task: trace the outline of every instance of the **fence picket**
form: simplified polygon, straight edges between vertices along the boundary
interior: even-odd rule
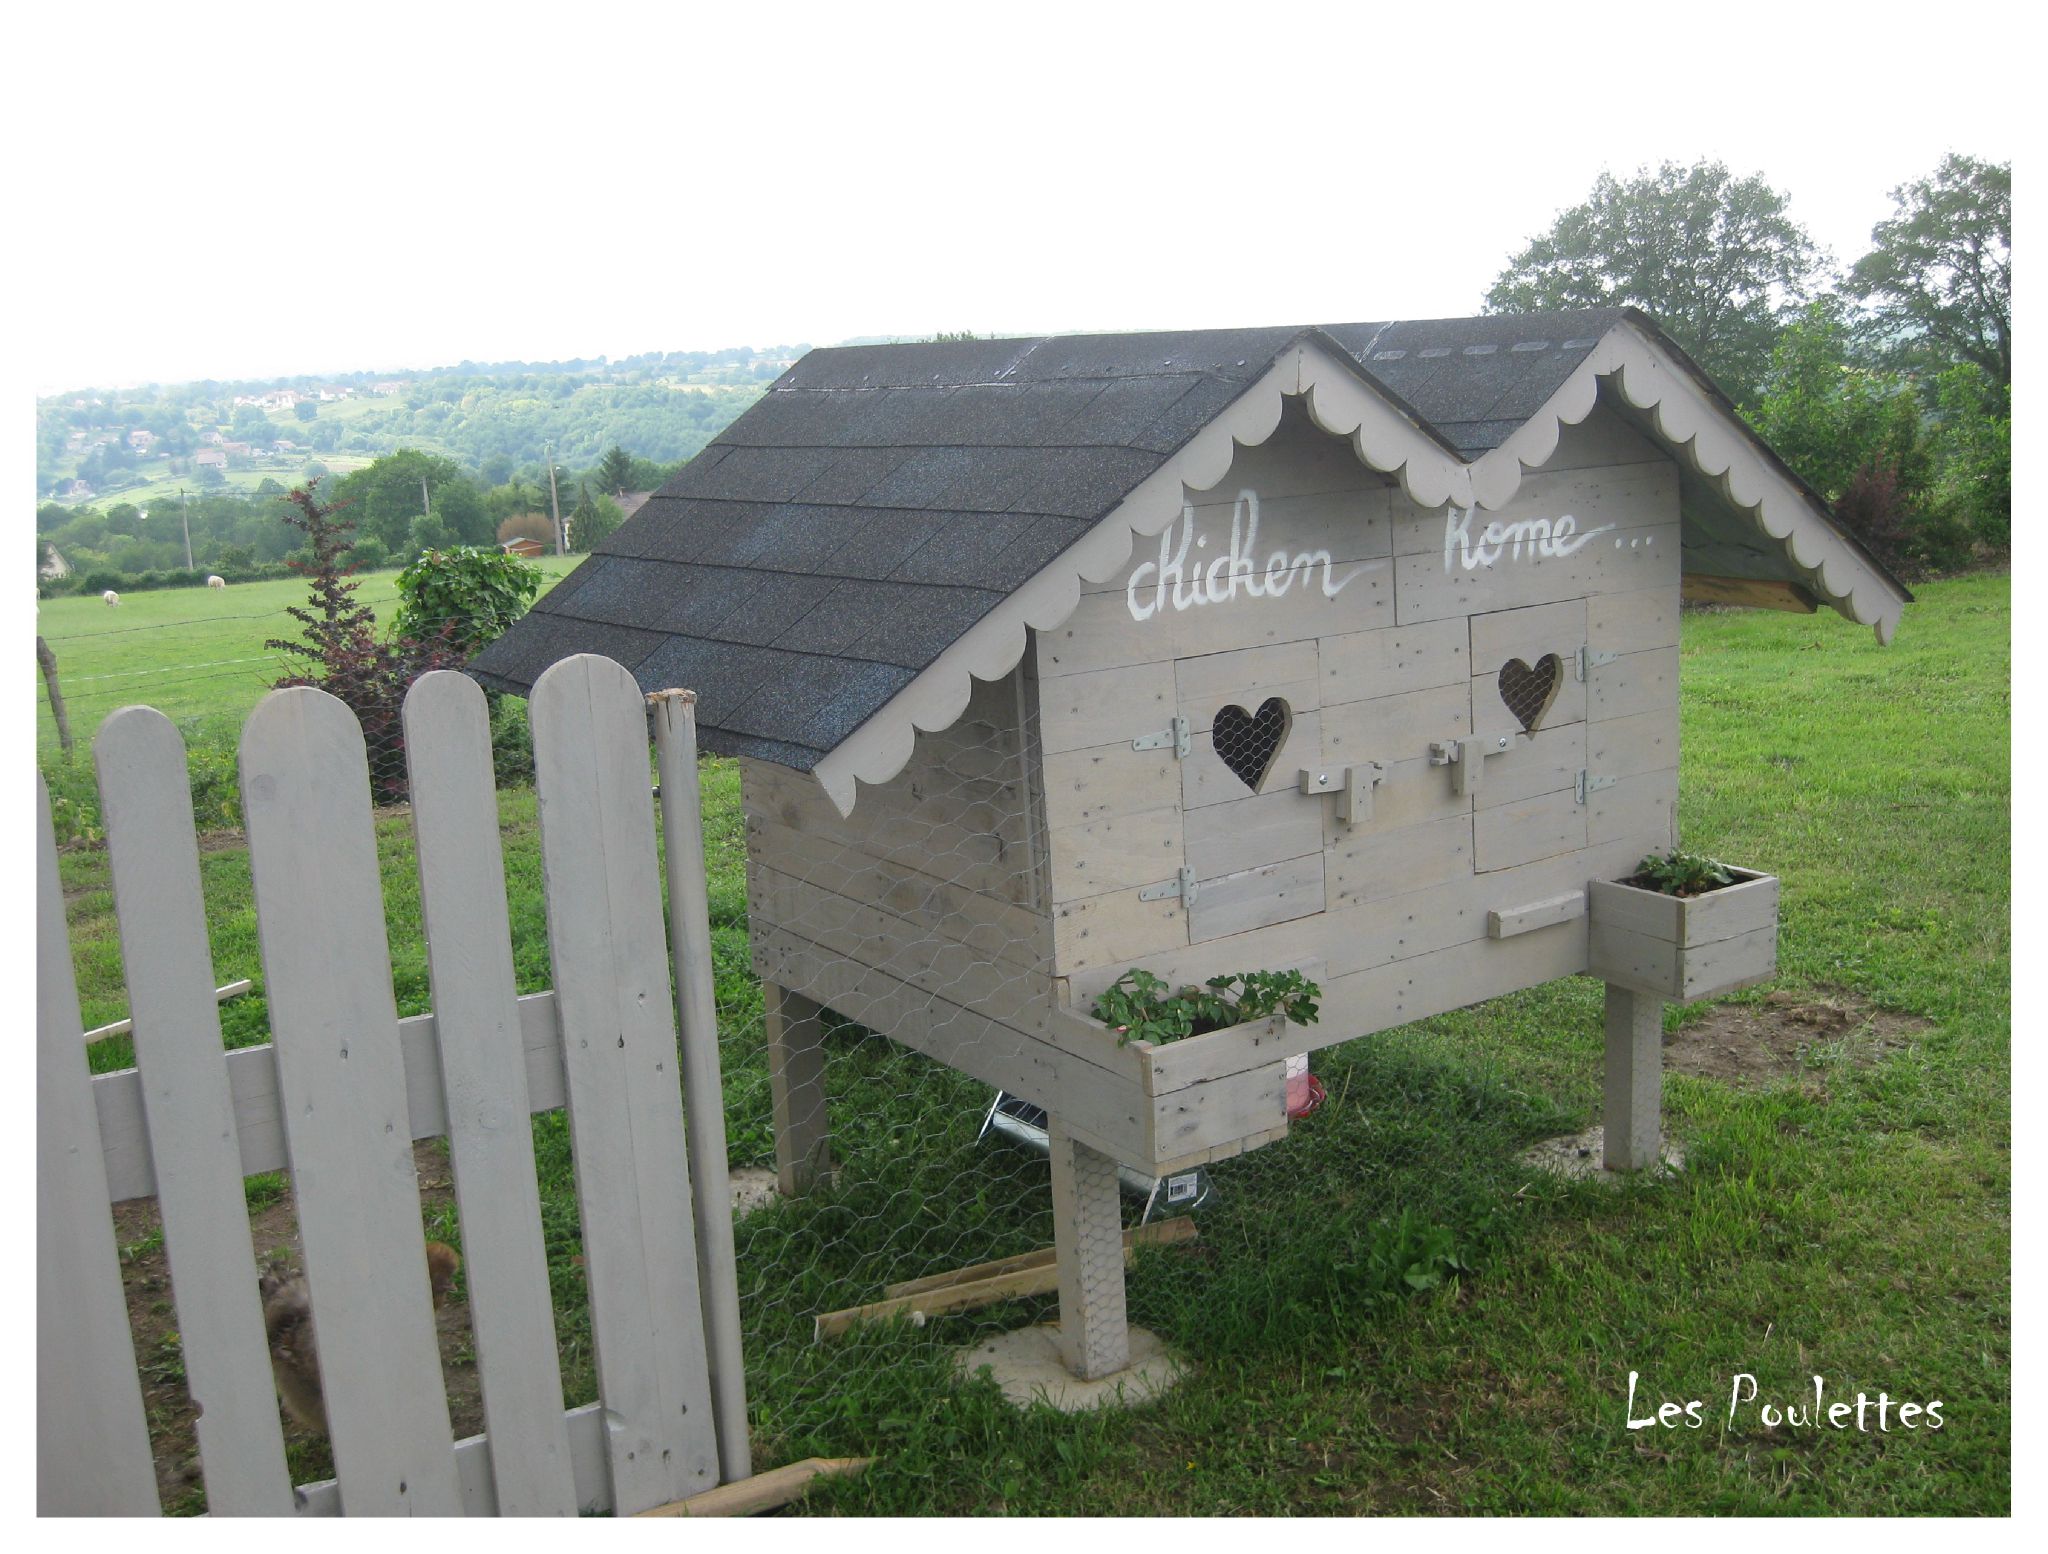
[[[617,1511],[629,1515],[715,1486],[718,1462],[699,1289],[666,940],[657,872],[646,714],[638,688],[626,669],[592,654],[561,660],[538,679],[530,699],[549,937],[569,1090],[569,1111],[601,1396],[605,1410]]]
[[[240,747],[241,783],[258,926],[292,1173],[321,1359],[328,1427],[344,1504],[349,1514],[460,1515],[462,1503],[427,1281],[422,1232],[362,733],[346,706],[323,691],[302,687],[267,694],[246,723]]]
[[[37,1510],[39,1515],[155,1515],[160,1506],[124,1297],[70,950],[47,786],[37,773],[37,1178],[36,1284],[37,1298]]]
[[[213,979],[184,744],[169,718],[150,708],[128,706],[104,721],[94,745],[139,1074],[189,1390],[198,1411],[195,1428],[210,1514],[287,1515],[292,1509],[291,1485],[269,1361]]]
[[[487,706],[481,689],[464,675],[442,670],[421,677],[406,696],[403,719],[430,981],[490,1459],[499,1515],[576,1514],[578,1507],[562,1395],[528,1111],[529,1101],[500,842]]]

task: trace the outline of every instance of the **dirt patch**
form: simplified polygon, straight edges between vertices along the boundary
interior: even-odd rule
[[[116,1205],[113,1211],[130,1319],[162,1504],[168,1513],[192,1513],[204,1509],[193,1423],[196,1413],[189,1394],[157,1201],[145,1198]],[[436,1314],[437,1333],[454,1437],[458,1440],[483,1431],[481,1392],[466,1302],[453,1295]],[[296,1273],[303,1265],[293,1200],[288,1190],[250,1213],[252,1243],[258,1263],[283,1265]],[[289,1464],[295,1484],[332,1477],[331,1456],[326,1438],[282,1416]],[[424,1219],[431,1223],[454,1196],[447,1160],[433,1143],[415,1144],[415,1162]]]
[[[141,1199],[115,1205],[113,1212],[129,1314],[162,1505],[170,1514],[194,1514],[205,1509],[193,1424],[196,1414],[188,1389],[157,1200]],[[483,1433],[485,1427],[465,1283],[461,1283],[436,1314],[437,1336],[454,1440]],[[257,1263],[299,1271],[304,1267],[289,1179],[277,1196],[249,1213],[252,1243]],[[429,1240],[453,1212],[454,1192],[449,1163],[437,1142],[417,1142],[414,1154],[423,1218]],[[289,1468],[295,1485],[333,1477],[331,1451],[324,1435],[301,1427],[281,1411]],[[736,1219],[776,1200],[776,1177],[773,1171],[738,1169],[731,1174]]]
[[[1866,1066],[1910,1046],[1914,1037],[1932,1028],[1932,1022],[1917,1016],[1880,1010],[1846,992],[1815,999],[1776,990],[1759,1003],[1718,1004],[1664,1039],[1664,1061],[1668,1070],[1740,1084],[1764,1084],[1791,1077],[1843,1056],[1856,1066]]]

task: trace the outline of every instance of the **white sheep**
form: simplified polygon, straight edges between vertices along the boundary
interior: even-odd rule
[[[225,581],[220,575],[209,575],[206,581],[206,586],[211,589],[224,589],[226,585]]]
[[[103,592],[102,597],[104,603],[110,607],[117,607],[120,603],[120,597],[116,591],[110,589]]]

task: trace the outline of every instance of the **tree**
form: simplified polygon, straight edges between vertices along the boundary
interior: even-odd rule
[[[1936,378],[1937,420],[1932,434],[1940,466],[1935,497],[1943,512],[1985,544],[2000,549],[2009,544],[2011,500],[2011,418],[2009,396],[1975,363],[1962,361]]]
[[[623,519],[619,509],[607,496],[600,495],[593,499],[586,484],[579,486],[579,501],[571,516],[569,524],[569,547],[572,552],[584,553],[592,550],[619,527]]]
[[[1753,419],[1764,440],[1830,503],[1835,513],[1889,568],[1908,576],[1955,567],[1969,559],[1970,534],[1966,524],[1934,499],[1935,453],[1924,433],[1919,395],[1911,379],[1854,362],[1852,331],[1839,298],[1815,301],[1783,334],[1773,353]]]
[[[1780,326],[1824,271],[1823,260],[1803,228],[1785,215],[1787,200],[1759,175],[1738,179],[1718,160],[1685,167],[1668,162],[1622,181],[1603,171],[1586,202],[1559,215],[1550,230],[1510,260],[1484,299],[1487,312],[1572,310],[1632,305],[1649,312],[1737,403],[1750,403],[1765,372]]]
[[[595,477],[600,492],[609,495],[617,495],[631,488],[629,484],[632,474],[633,458],[614,442],[597,467]]]
[[[1896,214],[1872,229],[1872,251],[1853,266],[1846,290],[1870,306],[1869,333],[1883,351],[1896,359],[1931,349],[1943,363],[1962,361],[1976,364],[2006,393],[2011,387],[2011,167],[1950,153],[1930,176],[1892,190]]]
[[[360,527],[394,553],[406,548],[413,523],[424,515],[423,484],[437,527],[468,538],[471,523],[482,525],[475,538],[488,541],[489,527],[473,488],[450,459],[412,449],[390,453],[343,477],[334,489],[338,500],[354,505]],[[448,543],[446,533],[438,543]]]
[[[524,512],[507,517],[497,525],[496,538],[500,544],[519,538],[529,538],[541,544],[545,549],[552,551],[556,538],[551,520],[545,515],[538,512]]]
[[[457,667],[459,660],[439,641],[423,642],[401,634],[386,642],[377,637],[373,609],[352,597],[359,584],[349,578],[345,557],[356,525],[336,516],[340,506],[321,503],[312,485],[291,491],[283,522],[307,535],[311,559],[293,565],[311,580],[307,607],[287,606],[287,613],[302,625],[302,640],[270,639],[264,646],[304,661],[305,672],[279,678],[276,688],[314,684],[341,699],[359,719],[366,742],[373,790],[380,803],[404,798],[407,789],[401,713],[405,690],[418,676],[432,669]]]
[[[318,416],[318,401],[309,399],[301,399],[294,404],[294,412],[296,419],[300,422],[313,422]]]

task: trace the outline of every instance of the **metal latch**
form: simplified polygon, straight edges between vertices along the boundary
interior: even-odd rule
[[[1576,661],[1576,677],[1580,682],[1588,681],[1591,668],[1615,661],[1621,655],[1613,652],[1593,652],[1588,645],[1583,645],[1577,650]]]
[[[1299,769],[1297,777],[1298,790],[1305,795],[1337,794],[1336,818],[1340,824],[1351,826],[1372,820],[1372,789],[1384,778],[1384,767],[1375,761],[1340,769]]]
[[[1463,796],[1478,792],[1484,757],[1505,752],[1510,746],[1510,737],[1503,735],[1492,739],[1468,738],[1430,743],[1429,764],[1450,766],[1452,771],[1452,790],[1454,795]]]
[[[1581,769],[1577,775],[1576,795],[1578,803],[1583,806],[1587,803],[1589,794],[1615,785],[1619,779],[1615,776],[1590,776],[1586,769]]]
[[[1134,750],[1143,751],[1173,747],[1176,759],[1186,760],[1191,752],[1191,726],[1185,717],[1175,716],[1167,729],[1135,738],[1130,742]]]
[[[1141,888],[1138,895],[1141,902],[1179,897],[1185,905],[1190,907],[1196,899],[1198,888],[1194,872],[1191,867],[1183,867],[1174,879]]]

